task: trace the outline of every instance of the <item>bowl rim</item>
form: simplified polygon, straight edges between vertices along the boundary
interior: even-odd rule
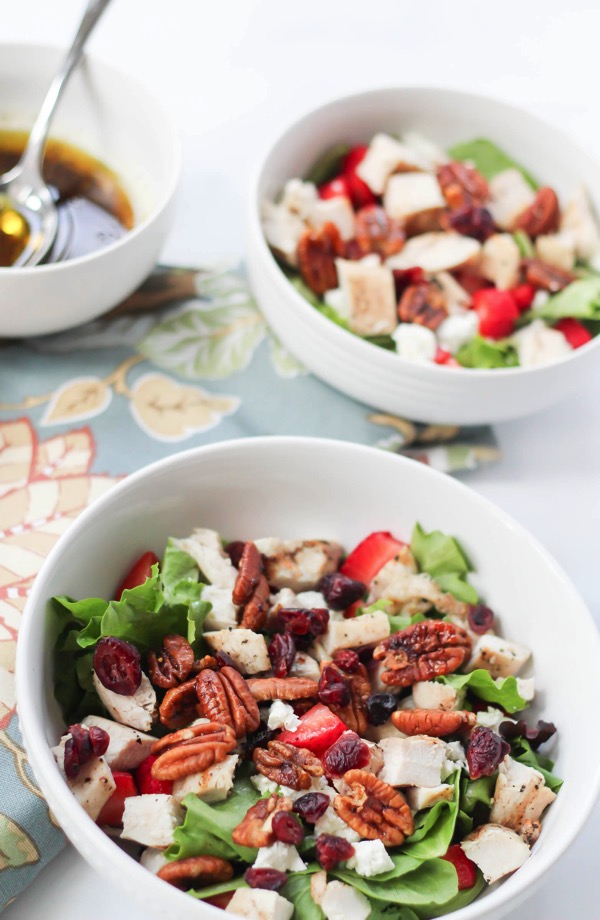
[[[596,165],[600,174],[600,165],[585,147],[574,141],[558,126],[523,107],[495,96],[432,84],[394,84],[334,97],[287,121],[284,128],[268,139],[250,176],[248,198],[248,225],[257,245],[261,263],[281,296],[290,298],[305,326],[315,322],[315,330],[323,337],[328,329],[339,348],[355,348],[355,356],[367,362],[377,353],[382,372],[393,374],[397,372],[399,361],[402,371],[416,374],[424,379],[431,372],[444,376],[468,373],[471,378],[485,380],[501,378],[549,374],[549,369],[566,364],[600,346],[600,335],[549,364],[528,367],[486,368],[450,367],[432,362],[424,363],[412,362],[398,355],[367,341],[330,320],[308,302],[289,282],[267,243],[261,224],[259,191],[265,172],[267,162],[274,151],[294,129],[316,116],[360,99],[366,104],[374,97],[386,94],[425,92],[460,98],[464,104],[470,101],[483,102],[509,113],[513,112],[530,119],[532,130],[538,127],[555,132],[562,142],[568,144]]]
[[[152,101],[164,138],[168,137],[170,148],[169,154],[172,165],[168,180],[161,187],[161,192],[155,205],[142,221],[136,224],[118,239],[101,248],[72,259],[28,267],[0,266],[0,277],[29,276],[32,271],[36,277],[58,271],[62,272],[108,255],[122,248],[146,230],[168,206],[175,194],[181,178],[183,157],[181,137],[172,115],[149,87],[143,81],[109,62],[94,53],[84,52],[80,67],[89,66],[112,72],[112,74],[138,94],[144,94]],[[26,54],[49,54],[64,55],[65,47],[39,42],[9,42],[0,42],[0,55],[8,49]]]
[[[146,479],[150,480],[170,467],[185,466],[212,454],[239,454],[261,452],[270,448],[312,451],[334,449],[352,456],[378,457],[382,464],[397,463],[399,473],[405,468],[414,470],[414,460],[386,452],[374,447],[336,439],[300,436],[263,435],[256,437],[236,439],[196,447],[165,457],[145,466],[124,478],[85,509],[55,544],[35,579],[22,616],[16,659],[16,694],[20,725],[28,758],[43,793],[67,834],[85,838],[97,857],[92,862],[87,853],[80,852],[95,870],[110,877],[119,885],[128,855],[89,818],[69,790],[53,759],[27,678],[29,646],[40,615],[49,599],[43,594],[46,577],[62,554],[72,551],[81,529],[98,514],[103,514],[115,500],[119,501]],[[459,920],[478,920],[489,910],[500,909],[523,898],[527,890],[532,891],[581,831],[600,795],[600,761],[593,782],[581,791],[579,817],[554,845],[554,849],[540,854],[535,878],[519,882],[518,873],[512,877],[510,886],[502,885],[482,898],[476,898],[471,904],[452,913]],[[444,487],[460,495],[496,519],[511,532],[525,539],[551,573],[572,596],[588,632],[590,642],[595,642],[600,655],[600,636],[589,608],[564,570],[544,546],[510,515],[461,481],[420,463],[418,475],[445,481]],[[129,874],[151,888],[149,892],[162,900],[166,890],[159,879],[134,860],[135,865],[128,864]],[[189,896],[183,892],[174,891],[174,907],[189,905]],[[202,902],[205,910],[210,908],[212,917],[212,907]]]

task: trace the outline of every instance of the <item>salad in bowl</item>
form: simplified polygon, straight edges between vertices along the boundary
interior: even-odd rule
[[[562,201],[553,187],[539,184],[531,171],[489,140],[477,139],[442,149],[424,135],[411,131],[401,135],[378,132],[365,145],[338,144],[324,153],[305,176],[287,179],[278,199],[262,201],[262,229],[270,248],[292,285],[323,315],[349,332],[411,362],[470,368],[530,368],[557,361],[590,342],[597,333],[600,316],[600,229],[587,190],[582,186]]]
[[[536,694],[529,647],[502,635],[498,619],[469,581],[470,563],[455,537],[415,525],[409,541],[382,530],[369,533],[353,549],[325,539],[238,539],[201,526],[188,537],[170,537],[161,559],[148,550],[125,577],[112,600],[55,596],[52,602],[57,624],[54,664],[55,695],[63,712],[65,731],[52,753],[69,788],[93,821],[126,846],[148,871],[192,896],[247,918],[294,920],[412,920],[445,914],[471,903],[485,888],[520,870],[538,843],[546,813],[562,787],[548,754],[557,730],[551,722],[528,720],[524,713]]]

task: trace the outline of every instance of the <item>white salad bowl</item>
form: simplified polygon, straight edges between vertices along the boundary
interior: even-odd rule
[[[451,916],[458,920],[499,919],[535,889],[581,829],[596,800],[600,784],[600,734],[592,729],[596,724],[596,695],[600,640],[590,614],[572,584],[546,551],[509,517],[462,484],[419,463],[367,447],[323,439],[274,437],[227,442],[184,452],[158,462],[128,477],[85,511],[55,547],[35,582],[23,618],[17,653],[17,697],[22,730],[30,762],[47,802],[73,844],[92,866],[144,906],[149,916],[191,918],[224,916],[216,909],[176,890],[135,862],[84,813],[64,781],[50,751],[65,728],[53,696],[51,656],[55,634],[49,599],[52,595],[105,596],[115,590],[126,568],[148,548],[161,555],[168,536],[186,536],[197,526],[214,528],[229,539],[245,539],[268,535],[286,538],[328,538],[340,541],[348,550],[373,530],[388,530],[407,540],[416,521],[429,530],[438,528],[459,538],[474,567],[473,583],[497,613],[505,637],[532,647],[538,699],[529,720],[541,716],[558,724],[556,771],[566,782],[544,820],[543,832],[527,862],[518,872]]]
[[[180,174],[180,141],[170,117],[153,95],[133,78],[87,55],[71,79],[51,125],[50,136],[88,153],[110,168],[117,176],[132,205],[134,214],[134,227],[108,246],[72,260],[27,268],[0,267],[0,337],[24,337],[60,331],[95,318],[124,300],[148,275],[155,263],[173,219],[176,190]],[[0,44],[0,131],[29,131],[51,79],[65,50],[35,45]]]
[[[353,335],[319,313],[287,280],[268,247],[261,225],[261,204],[266,200],[276,200],[288,178],[302,177],[323,153],[338,144],[366,143],[379,131],[398,134],[414,130],[443,148],[481,137],[489,138],[537,177],[540,182],[554,187],[562,201],[584,183],[595,203],[600,206],[600,166],[559,130],[523,110],[484,96],[437,88],[384,88],[337,99],[305,115],[286,129],[263,157],[249,190],[247,225],[247,261],[250,281],[261,310],[286,347],[315,374],[347,395],[374,407],[422,421],[443,424],[478,424],[499,422],[531,414],[550,405],[585,383],[589,367],[599,360],[600,336],[552,364],[491,370],[458,368],[409,361]]]

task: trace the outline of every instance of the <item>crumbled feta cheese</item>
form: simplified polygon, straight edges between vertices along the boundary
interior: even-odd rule
[[[371,906],[369,901],[363,894],[353,887],[338,881],[328,882],[325,892],[321,900],[321,908],[327,920],[366,920],[371,912]]]
[[[305,225],[302,219],[281,205],[266,200],[261,207],[261,214],[263,231],[268,242],[284,259],[287,263],[293,266],[297,266],[297,248],[299,240],[305,230]]]
[[[447,755],[446,743],[437,738],[419,735],[406,738],[388,738],[380,741],[379,745],[384,755],[384,765],[378,777],[393,786],[421,786],[432,787],[440,785],[442,781],[442,773]]]
[[[356,169],[357,174],[375,194],[380,195],[384,192],[389,177],[396,171],[409,170],[427,170],[429,164],[427,158],[422,156],[415,148],[402,143],[383,133],[378,133],[373,138],[365,156]]]
[[[415,707],[421,709],[452,710],[461,708],[464,697],[464,692],[459,693],[456,689],[451,686],[433,681],[424,681],[415,683],[412,688],[412,693]]]
[[[508,233],[491,235],[483,244],[479,265],[479,272],[485,278],[491,281],[501,290],[507,290],[517,286],[521,261],[521,256],[519,248],[512,235]]]
[[[231,657],[238,668],[245,674],[254,674],[271,669],[270,661],[264,636],[246,628],[232,628],[206,632],[203,637],[212,651],[223,651]]]
[[[427,327],[418,324],[402,323],[396,327],[391,336],[395,341],[397,353],[406,360],[416,363],[428,363],[433,361],[437,348],[437,341],[435,333]]]
[[[404,790],[404,795],[409,806],[415,812],[432,807],[440,801],[452,801],[454,793],[454,785],[445,783],[430,788],[424,787],[411,787]]]
[[[489,822],[509,827],[519,832],[526,822],[538,821],[546,807],[552,803],[557,796],[546,786],[544,776],[537,770],[507,756],[499,767],[497,780],[494,792],[494,800]]]
[[[517,219],[533,202],[536,195],[519,170],[512,168],[503,171],[494,176],[489,182],[490,199],[486,205],[492,216],[496,225],[506,230],[513,230]]]
[[[425,271],[434,273],[454,269],[476,259],[481,251],[481,245],[477,240],[452,232],[439,232],[435,231],[422,234],[409,239],[401,251],[386,260],[386,264],[393,269],[405,269],[420,267]]]
[[[392,271],[384,265],[367,263],[363,260],[355,261],[337,259],[336,264],[339,282],[347,307],[348,322],[353,332],[362,335],[371,335],[391,332],[397,324],[397,309],[394,280]]]
[[[483,635],[477,641],[473,649],[472,656],[465,669],[469,672],[481,668],[488,670],[493,678],[504,677],[517,674],[531,657],[531,651],[523,645],[515,643],[494,635]]]
[[[442,771],[442,778],[444,780],[458,769],[467,770],[467,764],[465,751],[460,741],[454,741],[450,742],[445,742],[445,747],[446,759]]]
[[[479,320],[476,311],[468,311],[461,314],[456,314],[448,316],[440,325],[437,330],[437,338],[439,343],[442,348],[454,355],[459,351],[461,347],[474,338],[478,334]]]
[[[214,765],[203,771],[188,775],[181,779],[173,781],[173,796],[178,802],[182,802],[189,793],[193,793],[205,802],[212,804],[226,800],[233,786],[235,770],[240,757],[235,754],[230,754],[221,762]]]
[[[486,710],[481,710],[477,712],[476,717],[477,726],[478,725],[488,728],[497,733],[501,723],[508,720],[508,718],[502,710],[492,706],[488,706]]]
[[[275,700],[271,705],[268,716],[267,723],[268,728],[273,730],[281,728],[290,731],[294,731],[300,726],[300,719],[295,713],[293,707],[286,703],[280,700]]]
[[[357,874],[367,878],[381,874],[394,868],[394,864],[381,840],[380,839],[359,841],[354,844],[354,855],[346,862],[346,866],[355,870]]]
[[[235,915],[244,917],[250,920],[291,920],[294,910],[293,904],[276,892],[264,889],[254,889],[247,887],[236,889],[227,906],[227,912]]]
[[[320,677],[320,668],[318,663],[312,656],[305,652],[297,651],[292,665],[289,674],[295,677],[302,677],[318,681]]]
[[[311,209],[308,218],[310,225],[318,229],[327,223],[333,223],[337,228],[343,241],[354,238],[355,233],[355,216],[350,200],[344,196],[335,196],[328,199],[318,199]]]
[[[549,328],[542,319],[535,319],[527,326],[515,333],[512,338],[518,354],[520,365],[524,367],[538,366],[549,363],[569,355],[573,350],[563,334],[558,330]]]
[[[497,824],[486,824],[479,827],[461,842],[460,846],[468,857],[479,867],[488,883],[492,884],[508,874],[521,867],[530,855],[530,849],[517,833]]]
[[[360,840],[360,835],[346,824],[337,814],[331,805],[320,818],[315,822],[314,829],[315,836],[319,836],[322,834],[328,834],[341,837],[353,843]]]
[[[527,702],[531,702],[534,698],[535,694],[535,678],[522,678],[516,677],[517,685],[517,691],[522,698]]]
[[[183,809],[172,795],[162,794],[145,794],[137,796],[132,796],[125,799],[122,838],[133,840],[147,847],[166,847],[174,842],[173,831],[183,820]]]
[[[384,195],[384,209],[390,217],[403,221],[422,212],[440,210],[445,207],[445,201],[436,177],[430,173],[401,173],[391,176],[387,183]]]
[[[151,728],[157,713],[157,702],[156,693],[147,676],[143,672],[140,685],[132,696],[118,694],[104,686],[94,671],[93,676],[94,687],[103,705],[115,721],[146,732]]]
[[[303,871],[306,867],[295,846],[276,841],[273,845],[259,848],[254,864],[254,868],[271,868],[282,872],[289,871]]]

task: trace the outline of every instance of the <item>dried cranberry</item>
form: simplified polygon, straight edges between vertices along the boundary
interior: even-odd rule
[[[392,693],[388,692],[374,693],[366,700],[367,719],[370,724],[376,726],[382,725],[389,720],[391,714],[395,711],[397,704],[397,697]]]
[[[350,686],[346,678],[334,667],[330,665],[326,665],[321,674],[318,685],[318,695],[320,702],[328,706],[332,705],[343,708],[349,704],[351,699],[351,693]]]
[[[309,621],[310,633],[312,637],[316,637],[325,633],[327,630],[329,622],[329,614],[328,610],[321,608],[317,608],[309,611]]]
[[[293,805],[293,811],[298,814],[300,818],[310,824],[314,824],[325,812],[329,806],[330,802],[330,798],[326,793],[312,792],[303,795],[296,799]]]
[[[292,634],[296,640],[297,647],[307,647],[315,637],[326,632],[329,621],[329,611],[322,608],[311,609],[297,608],[281,608],[276,617],[277,628],[282,632]]]
[[[227,544],[225,550],[234,566],[238,568],[245,544],[245,541],[241,541],[233,541]]]
[[[352,673],[356,672],[360,665],[360,659],[358,655],[355,651],[348,649],[344,649],[337,651],[334,655],[334,661],[337,667],[348,673]]]
[[[510,745],[498,735],[488,728],[484,727],[476,727],[471,734],[467,751],[467,761],[470,777],[473,781],[483,776],[491,776],[505,757],[510,751]]]
[[[394,279],[396,294],[396,299],[399,300],[408,286],[413,285],[426,280],[424,271],[419,266],[407,269],[393,270]]]
[[[344,610],[360,599],[363,598],[367,590],[367,586],[362,582],[348,577],[340,572],[337,572],[324,576],[319,586],[330,608],[339,611]]]
[[[99,640],[94,651],[93,662],[93,668],[98,678],[104,687],[119,695],[132,696],[140,686],[142,675],[139,651],[130,643],[115,637],[106,637]]]
[[[304,832],[302,827],[298,820],[289,812],[279,811],[274,816],[272,820],[272,830],[277,841],[290,845],[298,846],[302,841],[304,837]]]
[[[444,215],[443,223],[446,229],[456,231],[463,235],[474,238],[482,242],[486,240],[496,232],[494,220],[489,211],[483,207],[467,205],[448,212]]]
[[[349,859],[355,854],[355,849],[349,841],[343,838],[332,835],[323,834],[318,837],[315,842],[316,857],[318,862],[322,868],[328,871],[333,870],[341,862]]]
[[[477,634],[481,635],[487,632],[494,624],[494,620],[495,616],[493,611],[489,607],[482,605],[469,605],[468,616],[468,621],[470,629]]]
[[[292,633],[280,633],[274,635],[268,646],[268,652],[275,678],[283,678],[289,675],[296,654],[296,644]]]
[[[106,752],[110,742],[110,738],[107,732],[100,728],[93,727],[89,731],[80,724],[69,725],[70,738],[65,742],[64,757],[64,768],[66,776],[70,779],[75,779],[79,773],[82,766],[94,756],[100,756]]]
[[[257,748],[263,748],[267,746],[268,742],[274,738],[276,733],[274,730],[269,729],[265,722],[261,720],[257,729],[254,733],[247,735],[244,745],[244,751],[251,760],[253,752]]]
[[[534,728],[529,728],[524,720],[519,720],[515,722],[508,720],[501,723],[499,727],[500,736],[509,741],[519,737],[523,737],[529,742],[532,749],[536,750],[545,742],[556,733],[557,729],[554,723],[538,720]]]
[[[362,646],[355,649],[361,663],[367,665],[373,660],[373,656],[374,646]]]
[[[230,655],[225,652],[221,650],[217,650],[214,656],[217,664],[219,668],[227,667],[231,667],[235,670],[239,671],[239,667]]]
[[[352,769],[361,769],[367,766],[371,757],[369,746],[355,732],[349,731],[343,734],[335,743],[328,748],[323,756],[323,765],[328,776],[340,776]]]
[[[250,888],[259,888],[268,890],[277,891],[283,887],[287,881],[287,877],[286,873],[270,868],[248,868],[244,874],[244,878]]]

